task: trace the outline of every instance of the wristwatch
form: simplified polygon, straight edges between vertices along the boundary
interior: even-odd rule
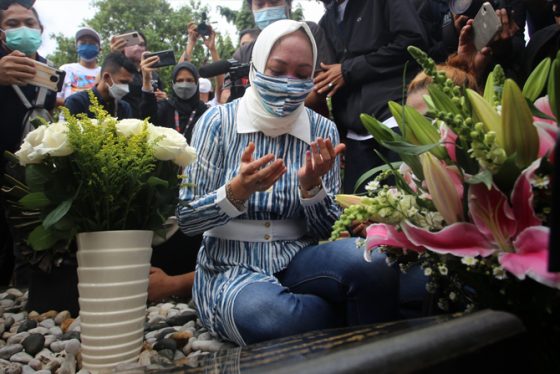
[[[304,190],[301,186],[299,187],[302,192],[304,192],[305,197],[309,198],[313,197],[319,193],[322,189],[322,184],[320,184],[308,190]]]

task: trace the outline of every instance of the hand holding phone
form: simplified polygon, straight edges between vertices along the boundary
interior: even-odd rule
[[[147,53],[142,57],[145,59],[156,56],[159,57],[159,61],[155,63],[150,66],[152,68],[158,68],[167,66],[171,66],[176,64],[176,61],[175,56],[173,50],[165,50],[163,51],[155,52],[151,53]]]
[[[125,41],[124,42],[124,47],[126,47],[140,44],[142,41],[140,34],[136,31],[131,32],[115,36],[112,39],[112,43],[116,44],[118,42],[121,40]]]
[[[33,79],[29,80],[29,84],[41,87],[44,87],[50,90],[55,92],[59,92],[62,88],[64,82],[65,72],[61,70],[56,69],[45,64],[37,61],[33,60],[36,69],[36,73]]]
[[[495,10],[489,2],[485,2],[481,7],[474,19],[473,26],[474,37],[473,42],[475,47],[479,52],[490,43],[498,34],[501,31],[502,23]]]

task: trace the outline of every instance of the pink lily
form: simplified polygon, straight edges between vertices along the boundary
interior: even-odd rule
[[[549,273],[547,270],[549,239],[550,235],[548,227],[542,226],[534,226],[524,230],[514,241],[515,253],[504,253],[499,255],[499,261],[503,268],[515,275],[518,279],[523,279],[527,276],[538,282],[551,287],[560,289],[560,274],[556,273]]]
[[[421,247],[419,247],[410,242],[404,233],[397,230],[395,226],[384,224],[371,224],[366,230],[367,234],[364,255],[365,261],[371,262],[371,251],[379,246],[388,246],[400,248],[404,250],[412,250],[420,252],[425,250]]]
[[[448,153],[451,160],[456,163],[457,162],[456,151],[456,141],[458,137],[450,128],[443,124],[442,124],[439,129],[442,141],[444,146]]]
[[[463,184],[457,168],[448,166],[430,153],[423,153],[420,157],[424,176],[428,191],[436,208],[448,224],[452,224],[464,220],[462,200],[463,196]]]
[[[521,279],[527,276],[551,287],[560,288],[560,275],[547,272],[547,265],[549,233],[547,228],[540,225],[531,206],[532,194],[529,180],[538,166],[538,160],[523,172],[516,184],[512,200],[516,202],[513,210],[505,195],[494,186],[489,190],[482,184],[472,185],[469,190],[469,210],[473,223],[459,222],[448,226],[436,233],[416,226],[409,222],[404,222],[401,226],[408,241],[414,245],[442,254],[451,254],[461,257],[478,255],[485,257],[497,253],[499,262],[505,269]]]
[[[539,148],[538,157],[543,157],[554,148],[558,134],[558,126],[557,121],[541,118],[534,116],[533,119],[534,123],[537,128],[539,137]],[[534,104],[537,109],[550,117],[555,118],[554,114],[552,112],[548,96],[546,96],[538,99]]]

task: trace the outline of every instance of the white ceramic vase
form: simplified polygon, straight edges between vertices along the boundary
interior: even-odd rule
[[[83,233],[77,234],[78,281],[81,328],[82,352],[82,367],[92,372],[106,371],[121,363],[132,362],[138,359],[143,343],[143,335],[146,310],[147,292],[151,253],[152,231],[124,230]]]

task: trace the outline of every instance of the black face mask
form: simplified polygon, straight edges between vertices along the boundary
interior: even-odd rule
[[[35,1],[36,0],[0,0],[0,10],[4,10],[8,9],[9,6],[16,3],[21,5],[28,9],[32,7],[34,5]]]

